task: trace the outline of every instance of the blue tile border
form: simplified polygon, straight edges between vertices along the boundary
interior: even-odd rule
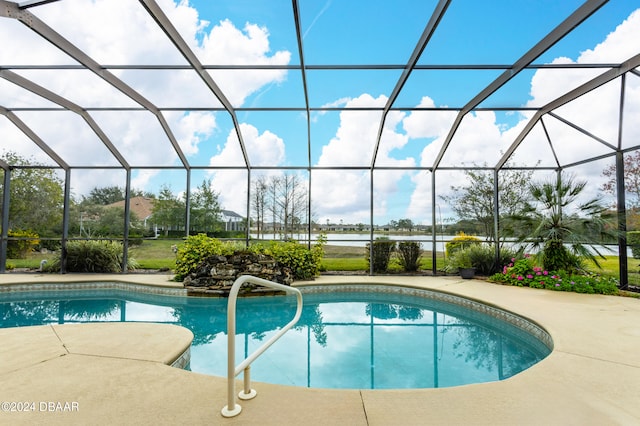
[[[171,367],[179,368],[180,369],[188,370],[190,369],[191,347],[190,345],[171,365]]]
[[[183,288],[167,287],[112,281],[97,281],[95,282],[78,282],[56,283],[32,283],[6,284],[0,285],[0,294],[24,292],[54,291],[93,290],[111,290],[130,291],[149,294],[173,296],[187,296],[187,290]]]

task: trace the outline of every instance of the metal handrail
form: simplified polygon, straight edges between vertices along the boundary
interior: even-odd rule
[[[246,400],[254,398],[258,392],[251,388],[250,379],[250,364],[256,359],[292,327],[296,324],[300,317],[302,312],[303,301],[301,292],[298,289],[249,275],[243,275],[236,279],[230,290],[228,303],[227,320],[228,352],[228,366],[227,370],[228,374],[227,393],[227,405],[222,408],[221,412],[224,417],[233,417],[237,415],[241,412],[241,406],[235,402],[235,378],[240,372],[244,371],[244,389],[237,395],[241,399]],[[237,297],[240,287],[247,282],[295,294],[297,299],[297,309],[294,318],[266,342],[241,362],[238,366],[234,366],[235,354],[236,310],[236,305]]]

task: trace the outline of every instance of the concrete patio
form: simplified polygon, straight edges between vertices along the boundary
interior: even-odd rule
[[[334,390],[302,388],[253,383],[259,395],[251,401],[241,401],[242,414],[227,420],[219,412],[226,403],[226,379],[182,370],[169,365],[190,345],[191,331],[176,326],[153,324],[50,325],[25,329],[0,329],[0,401],[2,405],[0,424],[95,425],[174,425],[179,424],[202,425],[484,425],[640,425],[640,299],[546,291],[496,285],[478,280],[463,280],[453,277],[364,277],[322,276],[310,284],[369,283],[395,284],[440,290],[482,301],[522,315],[540,324],[552,335],[555,347],[551,355],[525,372],[500,382],[436,389],[398,390]],[[149,285],[175,286],[166,275],[76,275],[0,274],[0,285],[23,282],[120,281]],[[35,411],[7,412],[7,403],[35,403]]]

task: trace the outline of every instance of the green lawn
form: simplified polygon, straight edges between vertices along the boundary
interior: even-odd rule
[[[53,252],[45,255],[38,253],[34,253],[29,255],[26,259],[8,259],[7,263],[13,267],[18,268],[39,268],[41,260],[50,260],[53,256]]]
[[[598,259],[601,269],[592,264],[587,267],[590,271],[604,275],[618,277],[619,273],[619,263],[618,256],[605,256],[605,259]],[[629,281],[629,284],[633,285],[640,286],[640,259],[636,259],[629,257],[627,260],[627,265]]]
[[[368,271],[368,268],[363,247],[335,246],[327,245],[325,248],[325,255],[322,262],[323,270],[332,271]],[[420,270],[432,270],[432,252],[426,250],[421,257]],[[389,272],[401,272],[402,268],[395,260],[391,260],[389,267]],[[444,259],[442,253],[438,253],[437,262],[438,269],[441,269],[444,265]]]
[[[141,269],[175,269],[175,255],[171,246],[180,244],[183,240],[163,239],[156,239],[154,240],[144,240],[142,244],[138,246],[132,246],[130,249],[130,255],[138,264]]]
[[[138,262],[140,269],[173,269],[175,265],[175,255],[172,249],[173,245],[182,243],[182,239],[157,239],[155,240],[144,240],[140,246],[131,246],[129,255]],[[368,271],[363,247],[333,246],[328,244],[325,248],[325,256],[322,262],[322,269],[328,271]],[[37,269],[43,259],[51,260],[53,253],[43,254],[35,251],[29,255],[27,259],[11,259],[7,262],[17,268],[28,268]],[[603,269],[599,269],[594,265],[590,265],[588,269],[594,272],[617,277],[619,269],[617,256],[608,256],[600,262]],[[628,258],[629,284],[640,286],[640,260]],[[427,250],[421,258],[421,270],[431,271],[432,267],[432,255]],[[390,266],[390,272],[401,272],[401,267],[393,260]],[[437,264],[439,270],[444,266],[444,259],[442,253],[438,253]]]
[[[135,259],[141,269],[173,269],[175,266],[175,255],[172,250],[172,245],[182,243],[181,239],[176,240],[168,239],[159,239],[155,240],[144,240],[141,245],[130,247],[129,256]],[[39,267],[40,263],[43,259],[50,260],[54,257],[53,253],[43,254],[39,252],[29,253],[27,259],[9,259],[8,263],[16,268],[30,268],[34,269]]]

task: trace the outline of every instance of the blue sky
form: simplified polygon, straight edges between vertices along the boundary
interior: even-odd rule
[[[375,164],[394,169],[374,172],[374,223],[407,218],[420,223],[431,223],[431,177],[404,167],[431,167],[457,113],[446,109],[462,107],[504,71],[493,69],[437,70],[417,68],[410,76],[393,106],[404,110],[389,113]],[[300,0],[299,5],[305,64],[310,67],[328,65],[405,65],[437,2],[421,0],[382,1]],[[111,70],[116,76],[160,108],[180,108],[162,113],[191,165],[213,169],[193,172],[192,189],[210,177],[225,207],[246,214],[246,171],[214,168],[244,165],[231,118],[225,111],[192,111],[189,107],[220,107],[219,103],[192,71]],[[291,1],[284,0],[259,1],[251,0],[182,1],[158,0],[160,6],[204,65],[300,65]],[[575,0],[495,0],[489,1],[453,0],[417,65],[511,65],[583,3]],[[283,167],[307,177],[303,167],[369,167],[381,116],[380,111],[311,111],[311,152],[307,145],[307,117],[303,111],[237,111],[237,116],[252,166]],[[64,0],[29,9],[34,14],[101,64],[185,64],[183,59],[138,2],[127,0]],[[626,60],[640,51],[640,1],[612,0],[533,63],[608,63]],[[147,112],[119,113],[92,110],[91,115],[133,166],[133,186],[156,193],[167,182],[175,192],[185,192],[185,172],[141,168],[157,165],[177,167],[180,163],[156,118]],[[310,107],[382,108],[402,73],[401,69],[349,70],[310,69],[306,71]],[[532,114],[509,110],[496,112],[472,112],[463,121],[441,165],[450,167],[486,163],[491,167],[524,126]],[[302,77],[300,70],[213,70],[208,72],[235,108],[305,108]],[[74,167],[118,164],[82,119],[71,112],[17,111],[17,115]],[[317,221],[369,222],[370,179],[368,170],[312,171],[312,208]],[[552,69],[524,71],[479,105],[485,108],[512,108],[541,106],[607,69]],[[88,71],[12,70],[83,107],[137,106]],[[38,39],[29,29],[8,18],[0,18],[0,37],[15,40],[0,52],[0,66],[73,63],[72,59]],[[617,138],[617,83],[592,95],[589,102],[577,101],[563,108],[562,115],[607,141]],[[557,156],[569,163],[608,151],[553,119],[548,120],[557,141]],[[53,161],[0,115],[1,149],[12,149],[50,165]],[[75,170],[72,176],[74,194],[80,195],[99,185],[124,185],[122,172],[110,170]],[[49,107],[56,105],[0,79],[0,105],[6,108]],[[549,161],[549,149],[536,129],[514,156],[516,164],[527,165]],[[638,119],[638,76],[628,77],[625,124]],[[604,161],[574,169],[592,182],[595,194],[601,180],[601,171],[608,163]],[[436,178],[439,194],[464,181],[461,172],[444,172]],[[626,124],[623,145],[631,146],[639,131]],[[409,111],[416,107],[445,108],[441,111]],[[451,215],[449,207],[438,201],[444,217]],[[257,173],[278,174],[273,170]]]

